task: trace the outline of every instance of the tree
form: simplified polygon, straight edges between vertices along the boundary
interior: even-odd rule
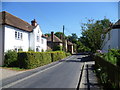
[[[49,37],[50,36],[52,35],[49,33],[44,34]]]
[[[106,19],[106,18],[102,20],[93,21],[95,20],[88,20],[88,22],[83,24],[81,27],[82,29],[82,38],[81,36],[80,40],[86,47],[90,48],[92,52],[94,52],[98,49],[100,49],[103,41],[101,38],[101,35],[104,34],[104,36],[106,32],[111,29],[112,25],[112,24],[109,19]]]
[[[63,32],[56,32],[55,35],[59,38],[61,38],[61,34],[63,38]],[[64,34],[64,36],[65,36],[65,35]]]
[[[77,37],[76,33],[72,33],[72,35],[70,35],[66,38],[73,43],[75,43],[76,44],[78,39],[78,35]]]

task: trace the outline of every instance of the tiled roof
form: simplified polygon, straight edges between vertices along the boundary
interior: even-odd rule
[[[53,35],[53,42],[58,42],[62,43],[62,39],[61,41],[56,35]],[[51,42],[51,37],[50,35],[47,39],[48,42]]]
[[[25,21],[9,13],[5,11],[1,11],[3,12],[0,12],[0,16],[1,20],[0,18],[0,24],[7,25],[9,25],[17,28],[25,31],[29,31],[29,32],[33,30],[34,27]]]
[[[120,28],[120,18],[113,26],[112,28],[115,29]]]
[[[73,45],[73,43],[69,41],[68,40],[68,45]]]

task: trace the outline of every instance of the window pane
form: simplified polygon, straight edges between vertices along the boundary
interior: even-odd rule
[[[17,31],[15,31],[15,38],[17,38]]]

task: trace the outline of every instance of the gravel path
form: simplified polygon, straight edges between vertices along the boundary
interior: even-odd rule
[[[0,67],[0,80],[13,76],[24,72],[26,71],[17,71],[4,68]]]

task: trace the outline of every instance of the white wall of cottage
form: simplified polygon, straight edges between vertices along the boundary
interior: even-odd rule
[[[109,49],[119,49],[119,36],[118,35],[120,34],[119,29],[113,29],[111,30],[107,33],[102,46],[102,51],[104,52],[108,52]],[[109,37],[109,32],[110,34],[110,40]]]
[[[18,29],[10,26],[5,25],[5,44],[4,42],[5,48],[4,49],[6,53],[7,50],[11,50],[11,49],[15,50],[15,48],[20,49],[20,48],[24,50],[22,51],[28,51],[29,43],[29,33],[25,31],[21,30]],[[22,39],[20,39],[20,40],[15,38],[15,31],[22,33]]]

